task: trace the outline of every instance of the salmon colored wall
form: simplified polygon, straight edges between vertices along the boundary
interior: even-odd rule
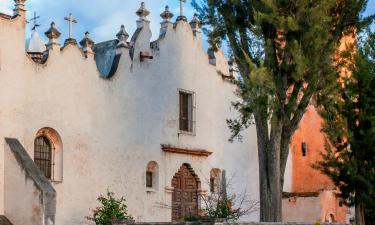
[[[283,222],[315,222],[320,220],[321,209],[320,198],[318,197],[293,197],[289,198],[283,198],[282,203],[283,208],[282,209],[282,214]]]
[[[283,211],[284,209],[283,218],[284,220],[290,222],[299,222],[304,221],[315,222],[311,220],[314,216],[323,222],[328,222],[328,219],[332,213],[335,222],[347,222],[346,220],[348,209],[346,206],[339,207],[339,200],[337,197],[334,184],[328,177],[312,167],[312,165],[321,160],[320,152],[325,151],[325,138],[324,133],[321,132],[322,119],[313,105],[310,105],[301,121],[298,129],[292,139],[291,144],[292,172],[292,192],[320,192],[319,197],[311,198],[303,198],[297,197],[295,203],[283,200]],[[317,206],[311,207],[311,210],[304,210],[304,213],[299,213],[295,216],[297,208],[307,207],[314,201],[319,207],[319,212],[317,212]],[[302,151],[302,142],[305,142],[307,147],[306,156],[303,156]]]
[[[321,160],[320,152],[324,150],[324,134],[320,131],[322,122],[322,119],[313,105],[310,105],[307,110],[300,123],[299,128],[295,133],[292,139],[291,144],[292,172],[292,192],[316,192],[323,189],[334,189],[334,185],[329,178],[311,167],[312,165]],[[307,146],[306,156],[302,156],[302,142],[305,142]]]
[[[348,211],[348,207],[344,205],[343,204],[340,208],[339,201],[340,201],[335,192],[336,191],[323,191],[320,195],[321,213],[320,218],[321,216],[321,221],[329,222],[328,218],[331,213],[334,217],[334,221],[332,222],[346,222],[347,213]]]
[[[282,214],[283,222],[314,222],[318,221],[322,222],[332,222],[345,223],[347,222],[346,217],[347,217],[348,207],[344,205],[339,206],[339,200],[336,195],[335,191],[329,190],[320,192],[319,196],[303,197],[294,197],[284,198],[282,202],[283,206]],[[330,221],[330,216],[333,219]]]

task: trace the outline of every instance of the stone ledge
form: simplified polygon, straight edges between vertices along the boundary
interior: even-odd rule
[[[11,150],[17,161],[23,170],[25,170],[26,174],[33,180],[39,189],[46,193],[53,195],[55,195],[55,191],[48,179],[45,177],[43,173],[39,170],[34,162],[30,157],[19,141],[17,139],[9,138],[5,138],[6,143],[8,144]]]
[[[0,217],[0,225],[14,225],[7,219],[8,218],[2,215]]]
[[[309,222],[311,223],[306,223],[290,222],[286,223],[278,222],[231,222],[219,222],[214,223],[208,222],[159,222],[139,223],[133,223],[120,222],[112,224],[115,225],[315,225],[315,223]],[[321,225],[345,225],[347,224],[333,223],[321,223]]]
[[[282,198],[301,197],[317,197],[319,196],[319,192],[283,192],[282,194]]]
[[[162,150],[165,152],[170,153],[183,154],[187,155],[200,156],[207,157],[213,153],[207,150],[199,149],[190,149],[180,148],[168,145],[161,145]]]

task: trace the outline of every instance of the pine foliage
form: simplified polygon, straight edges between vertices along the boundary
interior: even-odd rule
[[[323,130],[327,135],[327,142],[326,146],[327,152],[323,154],[323,161],[318,164],[318,168],[326,174],[330,176],[341,192],[341,196],[351,206],[363,204],[368,211],[374,211],[375,207],[375,33],[367,33],[363,36],[364,40],[359,40],[357,52],[353,60],[343,60],[347,62],[356,62],[354,63],[345,63],[350,72],[329,92],[319,96],[319,101],[322,106],[322,115],[325,120]],[[343,57],[350,57],[351,53],[347,53]]]

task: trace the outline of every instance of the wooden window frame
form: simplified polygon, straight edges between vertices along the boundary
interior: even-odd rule
[[[53,180],[54,175],[53,174],[53,170],[54,164],[53,160],[54,156],[54,149],[53,142],[47,137],[42,135],[37,137],[34,140],[34,161],[37,166],[47,179],[52,180]],[[48,146],[46,147],[49,147],[49,158],[42,158],[44,157],[40,154],[45,154],[47,153],[43,153],[40,149],[39,153],[39,157],[37,154],[37,143],[38,139],[44,139],[44,141]],[[48,164],[46,166],[41,165],[41,161],[43,161]]]
[[[153,184],[154,181],[153,180],[154,173],[150,171],[146,171],[146,188],[155,188]]]
[[[182,89],[178,89],[178,114],[179,112],[178,119],[178,126],[179,134],[183,134],[196,135],[196,97],[195,92]],[[181,101],[181,94],[191,95],[191,101],[190,105],[191,105],[189,109],[189,102],[188,105],[188,112],[187,119],[187,129],[182,128],[182,120],[185,118],[181,118],[182,111],[181,106],[182,108]]]

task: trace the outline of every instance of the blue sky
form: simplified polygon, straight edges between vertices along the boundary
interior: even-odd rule
[[[140,7],[141,0],[26,0],[28,13],[27,17],[30,19],[35,11],[42,17],[38,20],[41,27],[37,28],[40,34],[48,29],[50,23],[54,21],[62,35],[60,39],[61,43],[68,36],[68,23],[62,19],[71,12],[76,19],[80,22],[73,26],[74,37],[80,41],[86,31],[90,32],[93,40],[97,42],[114,39],[116,33],[120,30],[120,26],[124,24],[128,33],[131,34],[136,30],[136,21],[138,18],[135,12]],[[159,15],[163,12],[166,5],[170,5],[170,10],[177,16],[179,13],[179,0],[142,0],[146,3],[146,7],[151,13],[148,17],[151,22],[151,26],[153,33],[153,39],[158,37],[161,19]],[[0,12],[5,12],[12,15],[13,4],[13,0],[0,0]],[[195,11],[191,6],[190,1],[185,4],[185,14],[190,21]],[[27,27],[30,31],[31,24]]]
[[[134,12],[139,8],[141,0],[26,0],[28,13],[27,17],[30,19],[35,11],[40,15],[39,23],[42,26],[37,29],[41,34],[48,29],[49,25],[52,21],[56,22],[58,29],[62,32],[61,43],[67,38],[68,28],[68,24],[62,19],[70,13],[80,22],[73,27],[74,36],[77,40],[81,40],[85,31],[90,31],[93,41],[98,42],[113,39],[115,38],[115,34],[119,31],[121,24],[124,24],[129,34],[133,33],[136,27],[137,17]],[[169,5],[175,16],[179,14],[179,0],[143,0],[151,13],[148,18],[151,20],[151,26],[153,33],[153,40],[158,36],[161,19],[159,15],[164,9],[165,5]],[[14,0],[0,0],[0,12],[4,12],[8,14],[12,14]],[[189,20],[193,17],[194,11],[190,4],[191,0],[188,0],[185,6],[185,14]],[[375,0],[370,0],[365,14],[375,14]],[[32,27],[29,23],[28,30]]]

